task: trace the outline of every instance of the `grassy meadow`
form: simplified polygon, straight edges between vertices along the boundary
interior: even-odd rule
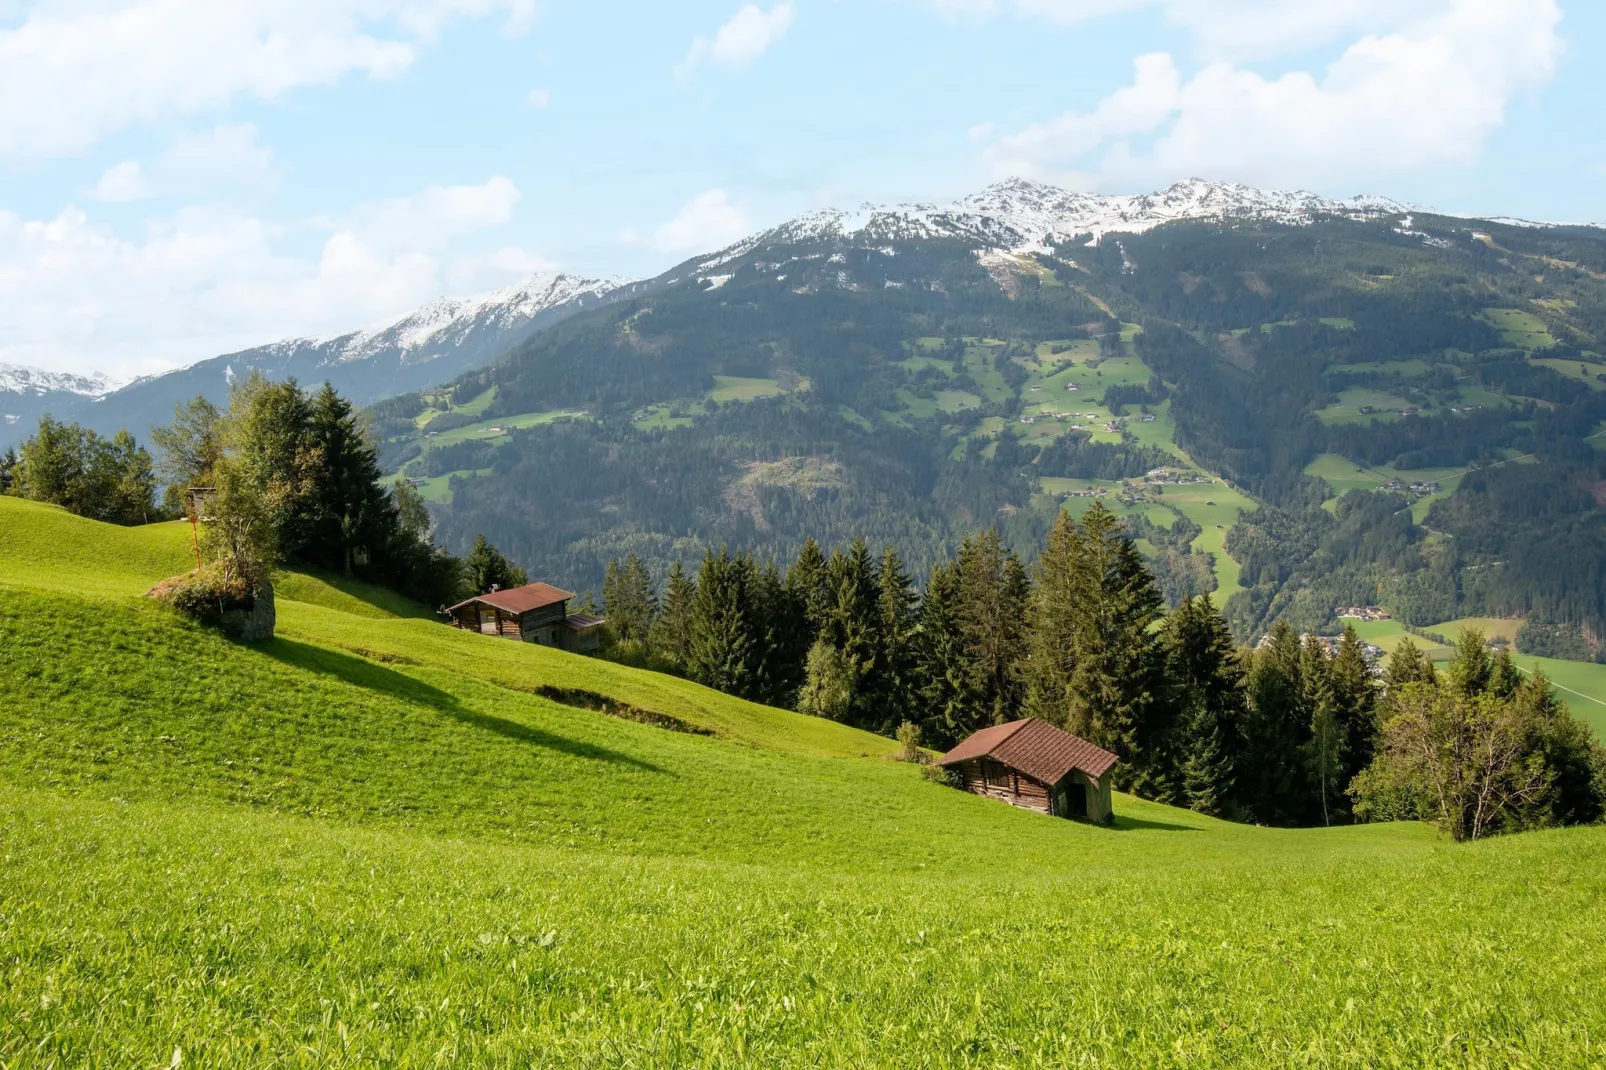
[[[1118,795],[1113,829],[1045,818],[929,783],[881,737],[719,695],[685,681],[445,628],[390,593],[325,574],[281,576],[278,637],[242,648],[140,597],[156,579],[187,567],[188,527],[113,528],[0,497],[0,972],[0,1067],[29,1066],[1379,1066],[1584,1067],[1601,1065],[1606,971],[1606,829],[1572,829],[1455,846],[1417,824],[1289,831],[1238,826]],[[695,729],[675,732],[554,701],[541,688],[592,691]]]

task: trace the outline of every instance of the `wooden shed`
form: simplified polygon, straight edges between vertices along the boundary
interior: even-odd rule
[[[938,762],[957,776],[962,789],[1051,815],[1107,823],[1113,820],[1111,772],[1119,759],[1115,754],[1038,719],[1027,718],[977,731],[943,756]]]
[[[567,604],[574,594],[545,583],[534,583],[522,587],[497,590],[468,599],[446,609],[454,627],[579,653],[591,653],[598,648],[604,618],[582,613],[568,614]]]

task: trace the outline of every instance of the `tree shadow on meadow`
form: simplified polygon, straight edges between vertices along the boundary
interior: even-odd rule
[[[384,694],[410,704],[428,707],[463,724],[497,734],[512,740],[578,757],[634,767],[647,772],[664,773],[662,768],[608,748],[565,737],[508,719],[469,708],[454,695],[398,671],[357,656],[280,637],[256,645],[253,649],[289,667],[336,678],[353,686]]]
[[[1193,826],[1122,816],[1117,813],[1112,824],[1106,827],[1114,831],[1138,831],[1142,830],[1184,832],[1202,832],[1203,830]]]

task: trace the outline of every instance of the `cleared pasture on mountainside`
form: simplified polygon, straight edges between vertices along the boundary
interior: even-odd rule
[[[171,1065],[342,1064],[356,1065],[1047,1066],[1592,1066],[1606,1025],[1603,829],[1576,829],[1456,846],[1417,824],[1283,832],[1239,826],[1120,796],[1114,829],[1044,818],[926,782],[914,766],[887,760],[893,741],[720,695],[687,682],[406,618],[404,605],[336,577],[284,577],[280,637],[253,649],[231,644],[137,595],[185,558],[184,528],[114,529],[6,498],[0,505],[0,897],[0,1060],[10,1065]],[[716,733],[713,737],[666,730],[555,702],[534,692],[542,686],[593,691]]]

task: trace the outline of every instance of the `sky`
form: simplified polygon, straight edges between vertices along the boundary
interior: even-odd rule
[[[891,201],[947,201],[1014,174],[1101,193],[1143,193],[1190,176],[1345,196],[1370,192],[1453,213],[1606,222],[1606,4],[1590,0],[726,0],[0,0],[0,362],[128,379],[285,337],[333,333],[385,321],[440,296],[479,293],[545,270],[640,278],[810,209]]]

